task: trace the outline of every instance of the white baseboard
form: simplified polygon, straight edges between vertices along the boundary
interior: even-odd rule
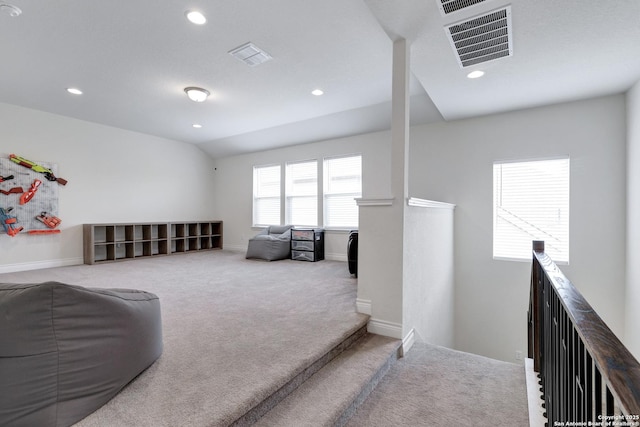
[[[359,299],[360,298],[356,299],[356,304],[357,312],[362,314],[371,315],[371,300]]]
[[[7,273],[41,269],[76,265],[80,265],[84,262],[83,258],[66,258],[68,259],[48,260],[14,264],[0,265],[0,273]]]
[[[325,259],[327,260],[336,261],[347,262],[348,258],[346,254],[340,253],[325,253]]]
[[[376,319],[370,319],[367,328],[368,332],[397,339],[403,339],[402,332],[402,325],[392,322]]]
[[[415,342],[415,329],[412,328],[409,332],[402,340],[402,347],[403,355],[405,355],[411,348]]]

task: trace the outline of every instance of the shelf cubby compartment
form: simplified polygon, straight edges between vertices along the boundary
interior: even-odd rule
[[[185,239],[177,239],[172,241],[172,252],[180,253],[185,252],[186,247],[185,243]]]
[[[209,234],[214,235],[222,235],[222,223],[220,222],[210,223],[211,233]]]
[[[197,223],[189,223],[191,224],[187,224],[188,230],[188,236],[192,237],[197,236],[200,234],[199,229],[199,224]]]
[[[144,240],[144,225],[135,225],[134,228],[134,236],[133,240],[136,241]]]
[[[108,241],[107,234],[107,228],[111,228],[110,227],[102,226],[98,226],[94,227],[94,241],[96,244],[101,243],[105,243]]]
[[[173,224],[175,227],[175,232],[176,230],[175,237],[186,237],[186,229],[185,224]]]
[[[211,243],[211,237],[209,236],[202,236],[204,237],[200,237],[200,239],[199,248],[204,250],[205,249],[210,249],[212,248]]]
[[[191,237],[187,239],[188,246],[187,250],[191,251],[195,251],[199,249],[199,245],[198,244],[199,242],[197,237]]]
[[[126,226],[122,225],[118,225],[114,227],[114,240],[112,241],[118,242],[122,242],[126,241],[126,234],[125,229],[126,231]]]
[[[127,225],[125,226],[124,227],[124,241],[130,242],[135,240],[134,233],[135,235],[135,226],[133,225]]]
[[[150,233],[151,233],[150,237],[153,241],[153,239],[158,239],[159,237],[159,225],[155,224],[151,224],[153,225],[150,225]]]
[[[158,224],[158,239],[167,239],[168,237],[168,225],[166,224]]]
[[[109,259],[109,248],[113,246],[114,245],[101,244],[97,244],[94,248],[94,261],[96,262],[100,262],[107,261],[114,258],[113,255]]]
[[[147,241],[151,240],[152,236],[151,229],[151,225],[146,225],[146,224],[140,226],[142,231],[142,240]]]
[[[115,242],[116,238],[115,227],[113,226],[106,226],[105,229],[106,242]]]
[[[140,257],[144,256],[144,246],[146,242],[137,241],[135,242],[134,243],[134,257]]]
[[[167,254],[167,241],[165,240],[156,240],[150,242],[151,251],[151,255],[158,255]]]
[[[115,249],[115,259],[123,259],[127,258],[127,244],[123,243],[117,243],[114,245]]]

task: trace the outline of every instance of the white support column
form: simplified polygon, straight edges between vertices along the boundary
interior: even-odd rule
[[[391,197],[379,199],[369,199],[365,194],[360,202],[359,249],[358,259],[359,283],[358,295],[359,307],[370,309],[371,319],[369,326],[371,332],[400,339],[404,338],[403,327],[403,298],[404,218],[408,193],[409,116],[409,45],[405,39],[395,40],[393,47],[392,115],[391,146]]]
[[[398,200],[400,205],[405,205],[404,201],[408,198],[408,178],[410,106],[409,79],[410,75],[410,47],[406,39],[398,39],[393,44],[393,69],[392,92],[392,156],[391,174],[392,184],[391,189],[394,196]]]

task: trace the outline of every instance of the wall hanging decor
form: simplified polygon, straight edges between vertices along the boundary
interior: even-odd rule
[[[0,158],[0,207],[3,213],[0,219],[3,223],[0,232],[14,237],[23,234],[47,234],[60,232],[58,227],[62,221],[58,217],[58,186],[66,184],[66,180],[57,177],[57,165],[49,162],[39,161],[31,161],[13,154],[3,154]]]

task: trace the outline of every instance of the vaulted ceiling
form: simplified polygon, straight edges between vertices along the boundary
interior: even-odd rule
[[[0,102],[21,106],[199,145],[205,152],[217,157],[386,129],[390,126],[392,40],[403,37],[411,42],[411,121],[416,124],[463,118],[623,92],[640,79],[640,2],[636,0],[510,0],[333,0],[311,1],[290,0],[178,1],[139,0],[128,2],[87,1],[0,0]],[[507,57],[461,67],[447,32],[449,27],[509,6],[509,53]],[[250,41],[273,57],[261,65],[250,67],[227,52]],[[183,92],[188,85],[205,88],[212,93],[205,103],[192,103]],[[198,10],[208,18],[205,25],[194,25],[184,17],[187,10]],[[477,68],[486,72],[482,78],[468,79],[466,75]],[[446,14],[441,9],[459,4],[465,8]],[[66,93],[69,86],[83,90],[82,96]],[[313,89],[324,90],[322,97],[310,94]],[[23,13],[15,16],[11,4]]]

